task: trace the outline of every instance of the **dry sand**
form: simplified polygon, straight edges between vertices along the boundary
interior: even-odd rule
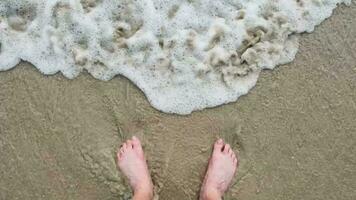
[[[271,71],[265,71],[255,89],[235,103],[195,113],[189,116],[179,116],[163,114],[151,108],[143,94],[125,78],[118,77],[108,82],[97,81],[85,73],[75,80],[67,80],[61,75],[43,76],[27,63],[22,63],[16,69],[0,74],[0,199],[43,199],[47,200],[76,199],[90,200],[129,199],[130,192],[121,175],[116,169],[114,156],[117,147],[126,138],[135,133],[142,138],[152,174],[160,200],[185,200],[196,199],[213,142],[218,137],[222,137],[231,144],[235,150],[240,152],[241,162],[240,169],[233,186],[224,199],[263,200],[277,199],[314,200],[319,199],[352,200],[356,199],[356,22],[356,6],[354,2],[351,7],[342,6],[312,34],[305,34],[302,38],[300,52],[293,63]]]

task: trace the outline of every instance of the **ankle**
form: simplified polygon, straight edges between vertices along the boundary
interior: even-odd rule
[[[133,200],[152,200],[153,198],[153,187],[148,187],[150,188],[141,188],[134,191],[134,195]]]
[[[200,196],[200,200],[220,200],[222,199],[222,195],[216,190],[212,189],[205,189],[204,192],[202,192]]]
[[[153,198],[153,193],[147,192],[138,192],[136,193],[135,191],[133,198],[133,200],[152,200]]]

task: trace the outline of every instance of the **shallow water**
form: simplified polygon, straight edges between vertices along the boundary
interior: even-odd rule
[[[313,0],[295,1],[283,0],[279,1],[269,0],[206,0],[184,1],[162,0],[32,0],[1,0],[0,5],[0,70],[7,70],[14,67],[22,60],[30,62],[44,74],[54,74],[60,71],[66,78],[76,78],[84,69],[99,80],[110,80],[116,75],[120,74],[128,78],[144,92],[152,106],[166,113],[188,114],[194,111],[235,101],[255,86],[261,70],[272,69],[278,65],[293,61],[298,49],[298,37],[300,33],[313,31],[314,27],[332,14],[332,10],[341,2],[349,4],[350,0]]]

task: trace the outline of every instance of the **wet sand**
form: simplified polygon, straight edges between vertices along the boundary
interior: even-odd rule
[[[340,6],[332,17],[319,26],[313,34],[303,34],[300,50],[294,62],[271,71],[264,71],[255,89],[235,103],[194,113],[188,116],[169,115],[154,110],[140,91],[124,77],[117,77],[108,82],[97,81],[86,73],[71,81],[60,75],[44,76],[28,63],[22,63],[13,70],[0,73],[0,150],[1,154],[0,171],[0,199],[44,199],[49,200],[70,199],[89,200],[130,199],[130,190],[115,165],[115,152],[120,143],[135,133],[142,139],[159,200],[196,200],[214,139],[223,137],[240,155],[240,168],[233,185],[225,199],[262,200],[278,199],[307,200],[323,199],[348,200],[356,199],[356,19],[356,2],[350,7]]]

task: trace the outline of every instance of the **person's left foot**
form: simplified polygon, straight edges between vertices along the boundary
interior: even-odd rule
[[[153,195],[153,186],[152,182],[147,165],[147,164],[141,144],[137,137],[133,136],[131,140],[127,140],[117,152],[118,166],[125,176],[129,179],[130,185],[134,191],[134,195],[147,196],[147,199],[151,199]]]

